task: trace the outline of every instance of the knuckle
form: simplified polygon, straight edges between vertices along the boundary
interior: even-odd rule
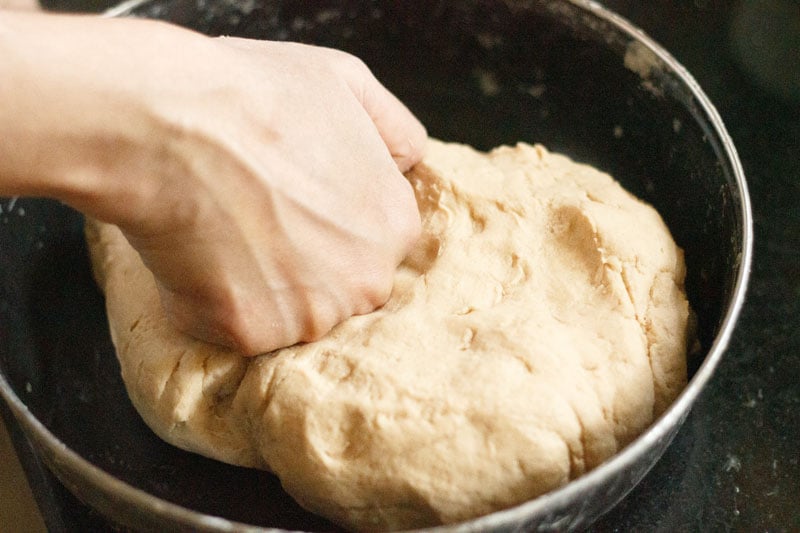
[[[327,295],[317,295],[313,300],[309,300],[307,308],[308,313],[304,322],[303,334],[300,339],[304,342],[310,342],[318,340],[322,337],[346,317],[339,305],[335,305],[333,296]]]
[[[401,221],[400,233],[406,245],[406,251],[420,238],[422,230],[421,218],[417,210],[408,211]]]
[[[233,350],[247,356],[252,356],[272,350],[275,339],[263,334],[263,330],[254,323],[252,316],[232,294],[226,293],[217,296],[213,303],[192,298],[188,299],[164,291],[161,298],[166,315],[177,329],[195,338]]]
[[[425,154],[428,138],[427,130],[420,122],[415,119],[408,123],[404,131],[406,138],[401,142],[395,143],[392,147],[392,156],[396,165],[401,172],[406,172],[422,160]]]
[[[279,320],[270,309],[254,308],[245,302],[237,300],[230,307],[220,309],[219,319],[224,331],[225,345],[246,356],[254,356],[270,352],[290,345],[298,341],[295,332],[285,320]]]
[[[359,302],[357,314],[363,314],[368,313],[381,306],[389,299],[393,285],[394,272],[395,268],[394,265],[386,265],[373,269],[370,275],[364,277],[364,284],[359,292],[363,295]]]
[[[358,57],[352,54],[339,50],[333,50],[332,56],[334,65],[338,68],[348,73],[358,75],[364,75],[371,72],[370,71],[365,62]]]
[[[391,230],[399,244],[400,250],[402,257],[398,258],[398,262],[403,259],[408,252],[420,237],[422,232],[422,226],[421,219],[417,203],[411,186],[409,182],[403,179],[402,190],[397,194],[399,206],[390,218]]]
[[[356,56],[340,50],[331,50],[328,65],[334,74],[344,80],[353,92],[358,96],[359,100],[363,102],[370,88],[373,84],[374,77],[371,71],[364,61]]]
[[[239,316],[228,326],[227,336],[230,341],[230,347],[245,356],[254,356],[270,350],[269,346],[265,344],[264,339],[254,334],[254,329]]]

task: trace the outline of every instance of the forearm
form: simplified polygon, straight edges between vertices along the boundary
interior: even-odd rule
[[[160,175],[167,143],[160,143],[158,138],[166,130],[147,105],[160,99],[148,96],[147,75],[135,73],[144,63],[134,56],[141,41],[163,38],[158,25],[134,21],[110,21],[87,17],[0,12],[0,195],[33,195],[57,198],[85,212],[112,222],[126,222],[137,204],[149,193],[144,188],[155,186],[153,177]]]
[[[90,81],[77,79],[83,69],[75,67],[78,62],[90,61],[90,57],[76,57],[75,53],[80,51],[79,35],[69,29],[76,24],[65,17],[46,15],[27,15],[0,11],[0,94],[0,168],[0,194],[51,196],[75,201],[97,189],[95,182],[100,171],[102,148],[106,131],[98,112],[108,102],[92,101],[91,90],[80,86]]]
[[[38,0],[0,0],[0,9],[23,10],[38,10],[40,7]]]

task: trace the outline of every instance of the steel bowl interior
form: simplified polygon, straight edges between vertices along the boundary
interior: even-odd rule
[[[746,183],[736,152],[716,111],[690,75],[669,54],[627,22],[593,2],[576,0],[427,2],[294,1],[200,2],[193,0],[138,0],[121,5],[111,14],[161,18],[210,34],[299,41],[345,49],[363,58],[379,79],[415,112],[433,136],[486,149],[505,143],[536,142],[612,173],[626,188],[656,206],[687,255],[687,294],[697,314],[701,353],[689,361],[690,384],[676,402],[647,432],[607,463],[563,488],[515,508],[441,530],[475,531],[577,528],[590,524],[624,497],[663,453],[723,354],[743,301],[751,259],[752,225]],[[269,474],[225,465],[168,446],[150,432],[128,401],[108,334],[103,301],[92,280],[78,213],[51,200],[3,199],[0,208],[0,392],[53,471],[79,497],[120,524],[138,529],[236,530],[268,528],[332,531],[337,527],[301,509]]]

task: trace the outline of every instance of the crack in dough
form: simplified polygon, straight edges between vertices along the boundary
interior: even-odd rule
[[[86,230],[97,280],[105,293],[111,332],[130,399],[155,433],[177,446],[234,464],[272,470],[300,504],[353,530],[378,530],[413,528],[456,522],[519,504],[560,486],[602,463],[642,432],[673,400],[685,384],[689,308],[683,290],[683,255],[655,210],[629,195],[608,175],[537,146],[522,144],[482,153],[465,146],[431,140],[424,161],[407,174],[416,193],[424,231],[418,244],[398,270],[390,299],[381,310],[345,321],[320,340],[248,359],[184,336],[170,326],[160,306],[154,280],[116,227],[90,222]]]

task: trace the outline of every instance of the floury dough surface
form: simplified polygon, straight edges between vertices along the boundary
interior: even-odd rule
[[[390,301],[375,313],[348,319],[320,341],[291,347],[249,360],[187,337],[170,327],[162,312],[152,277],[115,226],[90,225],[87,230],[98,280],[105,292],[111,331],[131,400],[153,431],[174,445],[231,463],[274,471],[287,491],[305,507],[355,530],[411,528],[460,521],[518,504],[568,482],[604,461],[643,431],[673,400],[685,384],[688,306],[683,290],[684,258],[655,210],[633,198],[607,175],[536,146],[499,147],[486,155],[465,146],[431,140],[425,160],[410,173],[423,219],[424,237],[398,271]]]

